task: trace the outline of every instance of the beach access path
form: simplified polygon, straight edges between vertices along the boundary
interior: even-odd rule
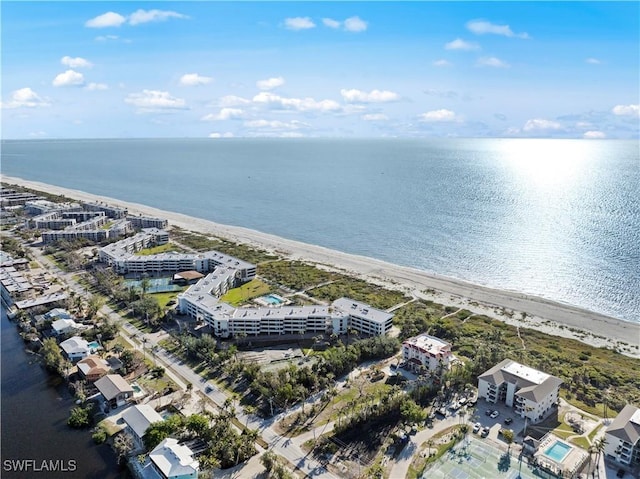
[[[47,184],[3,176],[2,181],[87,202],[103,201],[115,206],[127,208],[130,214],[166,218],[172,226],[224,238],[234,242],[246,244],[296,260],[304,261],[346,273],[389,288],[401,290],[410,295],[448,305],[467,309],[476,314],[483,314],[515,326],[539,330],[548,334],[572,338],[597,347],[609,347],[629,356],[640,358],[640,322],[624,321],[569,305],[518,292],[494,289],[363,256],[349,254],[275,236],[246,228],[219,224],[214,222],[152,207]]]

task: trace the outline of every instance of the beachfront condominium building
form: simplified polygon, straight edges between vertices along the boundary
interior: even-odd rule
[[[226,338],[244,334],[248,336],[317,333],[330,333],[343,334],[352,329],[367,335],[384,335],[391,327],[393,315],[359,302],[344,298],[334,301],[331,306],[293,306],[246,308],[235,308],[217,299],[233,286],[234,269],[219,267],[178,296],[178,307],[181,312],[206,323],[211,327],[215,336]]]
[[[640,465],[640,409],[628,403],[607,428],[605,432],[606,443],[604,452],[606,457],[619,463],[629,466],[636,466]]]
[[[453,356],[451,350],[451,344],[439,338],[424,334],[405,340],[402,346],[403,361],[412,369],[416,371],[423,367],[430,371],[448,371]]]
[[[122,219],[126,217],[128,213],[127,209],[110,206],[106,204],[99,202],[89,203],[91,202],[83,202],[82,205],[85,210],[90,211],[98,211],[103,212],[108,217],[114,219]]]
[[[127,216],[127,219],[131,224],[134,228],[138,229],[151,228],[166,229],[168,226],[168,221],[167,219],[151,217],[141,216]]]
[[[513,407],[516,414],[523,418],[527,418],[532,422],[536,422],[548,416],[556,405],[559,397],[559,391],[562,380],[556,377],[508,359],[505,359],[478,377],[478,397],[483,398],[490,403],[503,403],[509,407]]]
[[[143,249],[168,243],[170,237],[166,231],[155,228],[147,228],[140,233],[99,249],[99,260],[112,267],[119,274],[135,274],[188,271],[192,270],[203,273],[207,273],[221,267],[234,270],[233,280],[230,284],[234,286],[236,282],[246,282],[252,280],[256,274],[256,265],[216,251],[210,251],[202,253],[165,253],[141,256],[134,254]]]

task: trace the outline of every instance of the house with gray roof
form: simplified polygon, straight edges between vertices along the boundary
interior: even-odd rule
[[[94,342],[89,343],[84,339],[78,336],[74,336],[60,343],[60,346],[69,360],[73,362],[87,357],[95,352],[99,347],[98,343]]]
[[[508,359],[505,359],[478,377],[478,398],[484,398],[487,402],[495,404],[499,402],[513,408],[516,414],[523,418],[527,418],[534,423],[546,418],[556,408],[559,395],[559,389],[563,381],[556,377]]]
[[[133,396],[133,387],[123,378],[118,374],[109,374],[95,381],[95,386],[105,399],[108,404],[114,409],[127,403]]]
[[[621,464],[629,466],[640,466],[640,409],[631,404],[627,404],[607,428],[605,432],[606,443],[604,452],[606,457]]]
[[[126,431],[130,433],[134,442],[134,451],[144,451],[145,448],[143,439],[149,426],[154,423],[163,421],[163,417],[147,404],[135,405],[129,408],[122,414],[122,418],[126,425]]]

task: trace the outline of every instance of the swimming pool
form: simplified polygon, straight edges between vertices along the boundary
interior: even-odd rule
[[[182,287],[178,285],[174,284],[172,278],[168,277],[161,277],[159,278],[148,278],[148,285],[147,292],[150,293],[168,292],[175,291],[181,291]],[[125,280],[125,283],[128,288],[134,287],[132,288],[142,289],[142,280]]]
[[[276,305],[284,303],[284,299],[277,295],[273,294],[270,294],[262,297],[268,303],[274,305]]]
[[[557,463],[561,463],[571,449],[572,447],[560,441],[555,441],[551,446],[544,451],[544,455]]]
[[[92,341],[87,344],[89,348],[95,350],[99,348],[100,348],[100,344],[96,341]]]

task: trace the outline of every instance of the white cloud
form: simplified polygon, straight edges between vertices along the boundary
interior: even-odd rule
[[[98,36],[93,40],[97,41],[102,42],[118,40],[119,38],[119,36],[115,35],[100,35],[102,36]]]
[[[184,99],[172,97],[169,93],[170,92],[144,89],[141,93],[130,93],[125,99],[125,103],[130,104],[137,107],[141,113],[187,109],[186,103]]]
[[[433,65],[437,67],[445,67],[452,66],[452,64],[448,61],[444,59],[440,59],[433,62]]]
[[[419,120],[427,122],[444,122],[455,121],[457,118],[455,112],[445,109],[440,109],[427,112],[419,115]]]
[[[242,109],[232,108],[222,108],[219,113],[215,114],[211,113],[206,115],[201,118],[202,121],[220,121],[227,120],[240,119],[244,116],[244,112]]]
[[[208,135],[208,138],[230,138],[234,137],[234,134],[230,132],[218,133],[220,132],[213,132]]]
[[[543,119],[529,119],[525,124],[522,131],[528,131],[551,130],[558,130],[562,128],[560,124],[554,121]]]
[[[482,57],[477,60],[476,65],[479,66],[487,66],[497,68],[509,68],[510,66],[508,63],[495,57]]]
[[[374,103],[396,101],[400,99],[400,96],[394,92],[385,90],[383,91],[375,89],[368,93],[367,92],[355,89],[341,89],[340,93],[346,102],[369,103]]]
[[[585,62],[589,64],[593,64],[596,65],[601,64],[601,61],[598,59],[592,57],[590,58],[585,59]]]
[[[86,85],[85,89],[91,91],[99,91],[108,90],[108,85],[103,83],[99,83],[91,82],[90,83]]]
[[[196,73],[187,73],[180,78],[179,83],[184,86],[196,86],[208,84],[214,81],[212,77],[203,76]]]
[[[344,30],[351,32],[359,32],[366,31],[368,26],[367,22],[361,19],[357,15],[352,17],[348,18],[344,21]]]
[[[628,105],[616,105],[612,110],[613,114],[620,116],[633,116],[635,117],[640,116],[640,105],[634,104]]]
[[[45,107],[50,106],[50,102],[38,95],[35,91],[28,87],[27,87],[12,91],[9,102],[2,102],[2,108],[11,109],[24,107],[29,108]]]
[[[588,139],[601,139],[606,138],[606,134],[604,132],[600,131],[588,131],[584,133],[583,138]]]
[[[154,9],[152,10],[146,10],[140,9],[129,15],[128,21],[130,25],[136,25],[145,23],[165,21],[170,18],[188,19],[189,17],[174,11],[166,11]]]
[[[467,29],[473,33],[478,35],[489,34],[504,35],[502,36],[510,37],[529,38],[528,33],[514,33],[511,29],[509,25],[498,25],[482,20],[471,20],[466,25]]]
[[[338,102],[331,100],[322,100],[318,101],[309,97],[300,99],[296,98],[284,98],[270,92],[265,92],[263,91],[253,97],[253,102],[267,105],[282,109],[291,109],[301,111],[316,111],[321,112],[338,111],[342,108]]]
[[[145,23],[165,21],[170,18],[176,18],[185,19],[189,17],[174,11],[166,11],[154,9],[148,10],[139,9],[127,17],[114,12],[108,12],[93,18],[85,22],[85,27],[94,28],[119,27],[126,22],[133,26]],[[97,37],[96,40],[103,41],[110,39],[115,39],[118,37],[112,36]]]
[[[479,45],[475,43],[465,41],[459,38],[445,44],[445,49],[450,50],[462,50],[469,51],[481,49]]]
[[[108,12],[93,18],[85,22],[85,27],[94,28],[117,27],[121,25],[126,22],[126,18],[118,13],[112,12]]]
[[[64,56],[61,60],[62,64],[71,68],[90,68],[94,65],[84,58],[78,57],[73,58],[69,56]]]
[[[308,17],[293,17],[291,18],[286,18],[284,22],[287,29],[296,31],[300,30],[304,30],[308,29],[315,28],[315,23]]]
[[[276,130],[295,130],[303,128],[308,128],[310,125],[306,123],[295,120],[289,122],[285,122],[277,120],[271,120],[259,119],[257,120],[252,120],[244,122],[244,126],[251,128],[267,129]]]
[[[337,29],[341,27],[341,22],[330,18],[323,18],[322,21],[325,26],[333,29]]]
[[[75,86],[80,86],[84,85],[84,75],[71,69],[57,75],[54,79],[52,83],[54,87]]]
[[[260,80],[256,82],[256,86],[261,90],[271,90],[278,87],[283,85],[285,82],[284,78],[280,77],[274,77],[264,80]]]
[[[361,117],[362,120],[367,121],[386,121],[389,119],[386,114],[376,113],[374,114],[366,114]]]
[[[228,95],[221,97],[216,103],[215,101],[216,106],[225,107],[229,107],[233,106],[244,105],[250,103],[250,100],[238,96],[232,95]]]

